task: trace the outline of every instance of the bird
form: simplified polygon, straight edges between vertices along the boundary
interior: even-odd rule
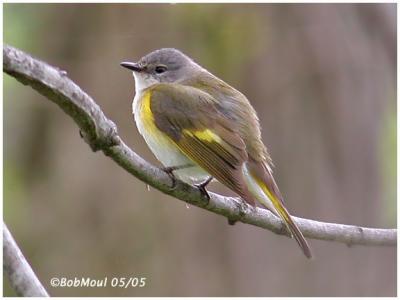
[[[132,104],[132,110],[137,128],[155,157],[164,165],[163,170],[185,182],[195,184],[201,191],[206,193],[206,186],[215,179],[239,195],[244,201],[253,206],[259,203],[283,221],[291,235],[296,241],[307,258],[312,258],[310,246],[285,206],[283,197],[272,174],[273,163],[261,136],[261,130],[257,114],[247,98],[240,92],[201,66],[191,58],[175,48],[163,48],[148,53],[136,62],[123,61],[119,65],[132,71],[135,83],[135,94]]]

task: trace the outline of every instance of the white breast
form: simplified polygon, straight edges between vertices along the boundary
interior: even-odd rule
[[[132,110],[138,130],[145,140],[150,149],[159,161],[166,167],[173,167],[191,164],[196,165],[193,167],[187,168],[175,171],[174,174],[182,180],[186,182],[200,182],[205,180],[208,178],[209,174],[199,167],[178,149],[176,145],[164,134],[157,130],[150,130],[144,126],[140,114],[142,108],[141,101],[142,100],[141,91],[135,93],[135,96],[132,105]]]

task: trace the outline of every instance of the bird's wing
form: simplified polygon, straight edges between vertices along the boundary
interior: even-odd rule
[[[233,122],[223,117],[215,107],[215,99],[208,94],[196,88],[175,84],[158,84],[149,88],[150,98],[150,108],[156,125],[158,129],[168,135],[182,152],[211,175],[254,205],[254,200],[249,195],[243,180],[242,167],[247,158],[246,147],[238,132],[237,127]]]

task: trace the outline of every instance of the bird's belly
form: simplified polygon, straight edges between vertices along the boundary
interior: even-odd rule
[[[142,114],[140,107],[135,109],[135,103],[134,101],[133,108],[135,120],[138,130],[143,137],[151,151],[160,162],[166,167],[177,167],[191,164],[194,167],[188,167],[174,171],[174,175],[175,175],[182,180],[189,183],[193,182],[197,183],[206,180],[210,175],[196,164],[180,151],[178,147],[163,133],[155,126],[154,121],[146,120]]]

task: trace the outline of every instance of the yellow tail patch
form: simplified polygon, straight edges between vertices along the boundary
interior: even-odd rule
[[[286,209],[281,202],[269,189],[264,182],[256,178],[257,183],[268,197],[272,203],[277,212],[284,222],[287,228],[300,247],[307,258],[312,258],[311,250],[308,244],[303,235],[297,226],[294,222]]]

